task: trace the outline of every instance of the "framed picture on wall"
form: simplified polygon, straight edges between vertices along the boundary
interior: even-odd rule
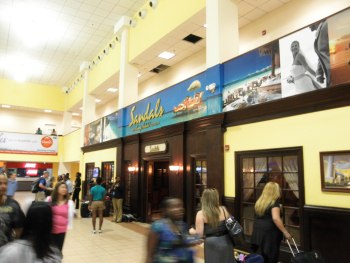
[[[348,151],[322,152],[320,152],[321,176],[322,191],[341,192],[350,192],[350,150]]]

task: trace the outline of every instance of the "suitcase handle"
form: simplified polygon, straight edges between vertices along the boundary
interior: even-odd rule
[[[293,257],[295,257],[295,255],[300,253],[300,252],[295,241],[293,237],[291,238],[294,244],[294,246],[297,252],[295,254],[294,251],[288,239],[286,239],[286,240],[291,252],[292,252]]]

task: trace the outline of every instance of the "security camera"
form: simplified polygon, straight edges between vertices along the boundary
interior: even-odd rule
[[[142,9],[144,10],[139,11],[138,14],[140,18],[144,19],[145,18],[147,14],[147,10],[146,9]]]
[[[158,4],[158,0],[150,0],[149,2],[149,6],[153,8],[154,10],[156,8]]]
[[[115,48],[116,43],[113,41],[113,42],[109,44],[109,46],[111,49]]]
[[[135,27],[137,23],[136,20],[132,19],[131,18],[129,22],[130,26]]]

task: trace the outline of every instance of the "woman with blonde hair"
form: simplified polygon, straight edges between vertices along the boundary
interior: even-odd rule
[[[202,194],[201,201],[201,205],[202,209],[197,212],[195,228],[190,228],[190,234],[195,234],[205,238],[204,245],[204,258],[206,263],[213,263],[217,262],[224,263],[230,263],[234,262],[233,244],[225,225],[225,219],[231,215],[224,206],[220,206],[219,199],[219,192],[215,189],[205,189]]]
[[[281,218],[281,212],[279,199],[280,197],[280,188],[278,183],[274,182],[268,182],[265,186],[261,195],[255,205],[255,219],[251,241],[252,247],[255,252],[258,251],[264,258],[264,263],[277,263],[278,260],[280,244],[284,235],[288,239],[292,238],[290,234],[285,228]]]

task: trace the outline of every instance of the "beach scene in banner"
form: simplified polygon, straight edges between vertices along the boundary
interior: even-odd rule
[[[114,112],[114,113],[108,115],[103,118],[103,142],[121,137],[122,133],[121,132],[118,128],[118,112]]]
[[[342,84],[350,81],[350,9],[349,9],[335,15],[328,19],[329,38],[330,54],[331,73],[332,85]]]
[[[221,100],[220,89],[217,87],[218,79],[208,79],[205,72],[204,72],[164,90],[142,100],[132,105],[127,107],[123,115],[124,135],[126,136],[159,128],[165,126],[198,118],[221,112]]]
[[[281,78],[280,69],[279,48],[278,41],[276,41],[249,52],[241,56],[227,62],[223,64],[224,76],[224,85],[222,95],[223,110],[224,112],[243,108],[281,98]]]

